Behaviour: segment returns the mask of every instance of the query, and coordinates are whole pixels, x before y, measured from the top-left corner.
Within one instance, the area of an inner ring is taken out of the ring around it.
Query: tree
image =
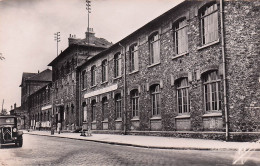
[[[4,60],[5,59],[2,55],[2,53],[0,53],[0,60]]]

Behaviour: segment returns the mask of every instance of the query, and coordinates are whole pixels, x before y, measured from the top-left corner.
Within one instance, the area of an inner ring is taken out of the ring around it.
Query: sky
[[[61,41],[59,44],[59,51],[64,50],[68,47],[68,38],[70,34],[76,35],[77,38],[84,38],[87,27],[87,21],[86,0],[0,0],[0,52],[5,59],[0,61],[0,96],[1,110],[4,99],[3,108],[9,111],[14,104],[21,105],[21,91],[20,86],[23,72],[28,72],[37,73],[51,67],[46,66],[57,56],[57,46],[54,40],[54,33],[60,32],[61,36]],[[106,39],[110,42],[116,43],[147,23],[183,1],[184,0],[92,0],[91,4],[90,27],[94,29],[97,37],[101,37]]]

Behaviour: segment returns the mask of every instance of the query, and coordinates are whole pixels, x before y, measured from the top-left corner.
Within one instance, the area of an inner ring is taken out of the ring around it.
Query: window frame
[[[173,23],[173,32],[174,42],[175,54],[177,55],[181,55],[187,53],[188,53],[188,48],[189,50],[188,43],[188,25],[189,25],[187,20],[186,17],[183,17],[179,19]],[[179,41],[178,37],[182,30],[185,30],[186,29],[185,37],[180,38],[185,41],[179,42]],[[179,51],[180,46],[181,48],[183,47],[184,51],[182,52]],[[183,43],[182,42],[187,44],[185,45],[184,46],[179,43]],[[183,21],[185,25],[180,25]]]
[[[136,63],[140,63],[138,61],[138,45],[139,44],[136,43],[132,44],[129,48],[129,71],[132,72],[137,71],[138,69],[138,64]]]
[[[108,81],[108,62],[106,58],[104,61],[103,59],[101,66],[102,66],[102,70],[101,68],[102,71],[101,70],[102,73],[102,82],[104,82]]]
[[[183,77],[183,78],[178,79],[175,84],[176,84],[176,94],[177,106],[178,114],[189,114],[190,112],[190,105],[189,88],[189,84],[188,79],[187,77]],[[185,105],[184,102],[186,99],[186,103]],[[181,94],[181,97],[179,97],[179,94]],[[181,106],[180,103],[180,98],[181,100]],[[186,109],[185,111],[185,106],[186,104]],[[183,95],[186,94],[186,96]]]
[[[118,52],[114,55],[114,77],[116,78],[120,76],[121,76],[121,68],[120,70],[121,64],[121,54],[122,53]]]
[[[222,110],[221,101],[221,89],[220,85],[221,79],[220,79],[217,71],[215,70],[214,70],[203,74],[202,79],[203,77],[203,82],[202,80],[203,86],[203,92],[204,104],[204,108],[205,112],[218,112]],[[212,78],[212,74],[215,73],[215,75],[216,79]],[[215,90],[214,92],[212,91],[213,87],[214,84],[215,86]],[[213,108],[216,107],[217,109]],[[215,104],[214,106],[212,105]],[[212,99],[214,98],[214,100]],[[214,97],[213,96],[214,94]]]
[[[199,11],[200,25],[201,39],[201,43],[202,45],[206,45],[212,43],[213,43],[219,40],[219,7],[217,3],[215,2],[213,3],[209,3],[203,6]],[[210,28],[206,32],[205,23],[206,18],[210,18],[207,21],[208,25],[213,26]],[[210,40],[210,37],[207,38],[204,36],[208,35],[213,32],[214,30],[214,32],[216,36]],[[213,7],[212,11],[207,11],[212,7]],[[208,22],[212,21],[213,25],[208,23]],[[216,17],[216,20],[212,18]],[[214,20],[209,20],[211,19],[213,19]],[[213,8],[216,7],[215,9]],[[213,27],[213,31],[212,28],[212,27]],[[207,13],[208,12],[210,13]],[[207,40],[209,41],[206,41]]]
[[[139,93],[138,89],[133,89],[132,91],[131,89],[130,96],[131,106],[132,118],[139,117],[139,107],[140,109],[139,104]]]
[[[108,120],[108,109],[109,111],[108,106],[108,99],[106,96],[102,98],[102,121]]]
[[[160,35],[158,31],[157,31],[153,33],[149,36],[148,42],[149,40],[148,44],[149,42],[149,65],[151,65],[155,64],[160,63]],[[155,54],[153,49],[157,42],[158,42],[158,51],[157,49],[158,53],[157,51],[158,55],[158,61],[155,61]],[[158,39],[155,39],[156,36],[158,36]]]
[[[96,120],[96,100],[92,100],[91,105],[91,118],[92,122],[95,122]]]
[[[91,68],[91,86],[95,86],[96,84],[96,73],[97,69],[95,65],[94,64]]]
[[[121,93],[119,93],[115,95],[115,107],[116,119],[118,119],[122,118],[122,98]]]
[[[81,81],[82,79],[82,85],[81,83],[82,87],[82,90],[86,88],[85,83],[86,70],[82,71],[81,77],[82,75]]]
[[[161,114],[161,93],[160,86],[159,84],[155,84],[151,86],[150,89],[152,109],[152,116],[160,116]]]

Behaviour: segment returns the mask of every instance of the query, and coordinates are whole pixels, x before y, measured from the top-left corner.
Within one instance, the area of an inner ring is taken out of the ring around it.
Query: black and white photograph
[[[260,0],[254,0],[0,0],[0,166],[207,166],[260,166],[260,26]]]

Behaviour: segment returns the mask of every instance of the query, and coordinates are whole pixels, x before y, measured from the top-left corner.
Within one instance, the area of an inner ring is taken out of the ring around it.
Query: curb
[[[117,145],[126,146],[142,148],[153,149],[164,149],[181,150],[203,150],[208,151],[212,150],[217,151],[236,151],[239,149],[231,148],[208,148],[186,147],[168,147],[152,146],[140,145],[128,143],[113,142],[107,141],[95,140],[79,138],[66,137],[62,136],[48,135],[44,135],[32,133],[23,133],[25,134],[32,135],[43,136],[50,137],[63,138],[67,139],[78,140],[92,142],[107,144],[113,145]],[[255,149],[255,151],[260,151],[260,149]]]

